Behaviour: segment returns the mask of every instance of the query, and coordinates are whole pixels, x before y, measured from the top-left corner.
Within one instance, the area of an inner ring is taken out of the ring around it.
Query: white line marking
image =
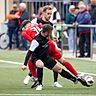
[[[96,74],[92,73],[80,72],[78,73],[82,73],[91,75],[96,76]]]
[[[22,65],[24,63],[10,61],[0,60],[0,62],[5,63],[14,64],[18,65]],[[96,74],[92,73],[80,72],[79,73],[89,74],[90,75],[96,76]],[[44,68],[46,69],[45,66]]]
[[[96,96],[95,94],[68,94],[70,95],[66,94],[4,94],[6,93],[2,94],[4,93],[0,94],[0,96],[65,96],[63,95],[67,96],[65,95],[72,96],[82,96],[80,95],[89,96]]]
[[[0,96],[54,96],[52,95],[56,96],[56,94],[5,94],[1,93],[3,94],[0,94]],[[58,95],[63,95],[61,94],[57,94]]]
[[[23,63],[11,61],[0,60],[0,62],[5,63],[14,64],[18,65],[22,65]]]

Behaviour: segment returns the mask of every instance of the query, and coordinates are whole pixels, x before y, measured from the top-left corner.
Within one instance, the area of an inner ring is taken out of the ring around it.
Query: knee
[[[62,72],[62,67],[57,64],[56,64],[53,69],[55,72],[60,73]]]
[[[35,64],[36,64],[37,67],[42,68],[44,67],[44,63],[40,60],[37,60]]]
[[[58,73],[61,73],[62,72],[62,68],[58,68]]]

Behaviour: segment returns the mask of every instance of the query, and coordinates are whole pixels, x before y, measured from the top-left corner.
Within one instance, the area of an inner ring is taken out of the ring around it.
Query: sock
[[[36,67],[34,63],[33,65],[31,58],[28,62],[28,66],[31,73],[33,77],[37,77]]]
[[[29,71],[28,75],[31,77],[32,77],[32,75]]]
[[[73,75],[77,76],[78,75],[77,71],[72,65],[72,64],[66,61],[64,61],[63,64]]]
[[[58,77],[58,73],[53,71],[54,78],[54,82],[57,82]]]
[[[60,74],[61,76],[70,80],[74,82],[76,81],[76,78],[68,72],[63,69],[62,70]]]
[[[39,84],[43,85],[42,84],[43,72],[43,68],[37,68],[37,76]]]

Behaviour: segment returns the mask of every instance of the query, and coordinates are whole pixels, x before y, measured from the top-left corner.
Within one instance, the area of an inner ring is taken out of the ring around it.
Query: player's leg
[[[43,86],[42,84],[43,76],[43,70],[44,64],[41,60],[37,60],[35,64],[37,68],[37,76],[38,80],[37,84],[38,82],[36,89],[37,90],[42,90]]]
[[[37,81],[37,76],[36,67],[34,63],[33,65],[31,58],[28,62],[28,67],[30,72],[28,73],[23,82],[25,82],[23,83],[27,85],[28,84],[30,80],[35,81]],[[33,87],[33,86],[32,85],[32,87]]]
[[[58,73],[63,77],[68,79],[74,82],[76,82],[76,80],[77,80],[75,76],[72,75],[68,72],[63,69],[62,68],[58,63],[57,65],[57,62],[51,58],[50,57],[46,60],[48,61],[43,64],[45,64],[45,68],[46,66],[47,68],[52,70]]]
[[[67,71],[64,70],[60,65],[56,63],[56,61],[49,57],[49,59],[46,59],[49,61],[45,63],[45,67],[46,67],[53,70],[54,71],[58,73],[63,77],[74,82],[75,83],[78,81],[84,86],[90,87],[89,86],[86,81],[86,80],[83,79],[79,77],[79,78],[75,76],[74,76]]]
[[[28,65],[30,72],[31,73],[33,77],[37,77],[36,67],[34,63],[33,65],[31,58],[28,63]]]
[[[58,60],[58,61],[68,69],[73,75],[78,76],[78,74],[77,70],[73,67],[71,63],[67,61],[62,57]]]
[[[53,86],[56,87],[61,88],[62,86],[58,81],[58,73],[54,71],[53,72],[54,78],[54,82]]]
[[[54,43],[50,41],[49,44],[50,45],[49,48],[49,53],[52,58],[57,60],[63,65],[73,74],[76,76],[78,76],[77,70],[73,67],[71,63],[65,60],[62,56],[61,52],[57,50],[55,44]],[[53,51],[53,49],[54,49],[54,50]]]
[[[74,82],[76,82],[77,78],[76,80],[76,77],[75,77],[68,72],[61,68],[59,64],[57,64],[51,69],[59,73],[61,76]]]
[[[50,56],[54,58],[55,54],[55,44],[54,46],[53,41],[50,40],[48,43],[49,43],[49,48],[48,53],[49,51]],[[57,73],[53,71],[54,81],[54,87],[62,87],[62,85],[58,83],[58,73]],[[54,53],[54,57],[53,55]]]
[[[74,82],[75,84],[77,81],[77,80],[84,86],[90,87],[89,86],[86,81],[87,80],[85,80],[80,77],[75,77],[68,72],[63,69],[62,69],[60,65],[56,64],[52,69],[57,72],[63,77],[68,79]]]

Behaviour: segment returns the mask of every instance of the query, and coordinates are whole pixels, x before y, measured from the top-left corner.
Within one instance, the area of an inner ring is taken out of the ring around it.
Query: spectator
[[[18,26],[17,27],[18,23],[18,22],[16,18],[12,18],[12,15],[16,14],[16,12],[18,12],[17,4],[13,4],[12,9],[8,15],[7,14],[8,24],[8,28],[9,42],[9,50],[13,49],[12,48],[12,45],[13,41],[12,43],[13,34],[16,34],[17,34],[16,29]],[[18,48],[18,44],[17,42],[17,46]],[[17,36],[18,35],[16,35],[16,36]],[[16,41],[17,41],[17,40],[16,39]]]
[[[75,39],[76,41],[75,37],[76,39],[75,33],[75,29],[71,27],[69,27],[68,30],[68,36],[69,34],[68,42],[69,52],[74,52],[75,50]],[[69,12],[66,17],[66,24],[73,24],[75,21],[76,14],[75,13],[75,6],[74,5],[70,5],[69,8]]]
[[[21,3],[19,4],[19,12],[17,14],[20,17],[18,17],[18,29],[19,29],[20,26],[22,22],[25,20],[28,20],[29,19],[29,13],[26,11],[26,4],[25,3]],[[22,47],[21,48],[22,50],[27,50],[28,49],[27,42],[23,37],[21,37],[21,41],[22,41]],[[18,30],[19,31],[19,30]]]
[[[61,48],[61,43],[62,43],[62,27],[61,24],[60,25],[56,25],[55,28],[54,28],[55,30],[54,31],[56,38],[54,38],[57,43],[58,48]],[[57,22],[58,24],[61,23],[61,20],[57,20]],[[56,39],[57,38],[57,39]]]
[[[93,26],[94,25],[96,24],[96,0],[91,0],[90,4],[90,8],[89,11],[91,16],[92,22]],[[96,28],[94,28],[93,36],[93,40],[96,44]]]
[[[86,45],[87,49],[86,47],[87,51],[86,49],[87,53],[86,57],[90,57],[90,28],[85,28],[87,27],[84,28],[80,27],[78,28],[79,36],[79,46],[80,52],[80,56],[77,57],[84,57],[85,56],[85,52],[84,47],[85,49],[85,43]],[[85,25],[91,24],[91,17],[85,5],[83,4],[82,4],[78,6],[79,8],[79,13],[76,19],[76,23],[79,24],[84,24],[82,25],[86,24]]]

